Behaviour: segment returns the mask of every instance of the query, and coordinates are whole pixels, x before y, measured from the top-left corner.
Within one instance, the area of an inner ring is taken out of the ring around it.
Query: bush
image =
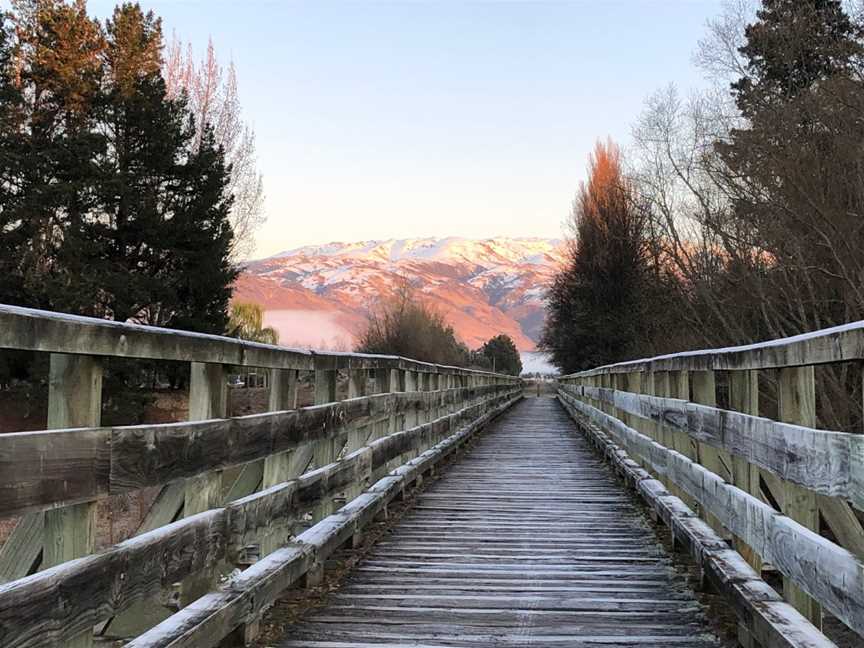
[[[453,328],[449,326],[444,316],[423,300],[409,284],[403,284],[389,297],[382,300],[370,310],[366,327],[358,338],[357,351],[362,353],[396,355],[416,360],[440,364],[463,366],[468,362],[469,352],[466,346],[456,338]]]

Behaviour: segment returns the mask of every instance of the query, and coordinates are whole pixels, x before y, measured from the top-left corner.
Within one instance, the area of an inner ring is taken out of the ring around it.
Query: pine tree
[[[21,263],[28,241],[29,229],[16,206],[20,198],[23,169],[27,156],[21,129],[22,114],[24,109],[24,100],[13,78],[12,56],[9,29],[6,18],[0,13],[0,126],[0,213],[0,301],[15,304],[25,303],[24,275]]]
[[[850,18],[838,0],[764,0],[756,21],[748,27],[742,53],[746,58],[746,75],[732,85],[733,95],[746,122],[717,147],[728,169],[728,191],[732,199],[732,218],[737,230],[749,234],[748,244],[770,262],[764,274],[756,277],[765,327],[775,335],[791,334],[864,318],[864,299],[859,285],[864,275],[862,213],[864,202],[860,170],[864,161],[864,123],[859,116],[864,112],[864,29]]]
[[[11,19],[14,35],[5,74],[17,95],[14,121],[2,125],[4,136],[14,139],[18,148],[13,195],[7,196],[3,206],[4,220],[13,226],[2,231],[3,237],[17,247],[17,256],[1,261],[0,272],[8,277],[9,291],[0,296],[14,303],[51,308],[53,286],[67,287],[63,269],[57,262],[57,251],[64,243],[64,232],[77,227],[92,204],[91,162],[101,146],[101,139],[93,129],[92,114],[101,79],[99,56],[102,45],[101,30],[97,22],[88,18],[83,0],[68,4],[55,0],[17,0]]]
[[[503,333],[492,338],[485,343],[480,350],[480,354],[486,359],[488,367],[498,373],[502,373],[517,376],[521,374],[522,370],[522,364],[520,356],[515,344],[511,338]]]
[[[747,75],[731,85],[739,109],[745,117],[752,118],[769,108],[790,101],[819,82],[852,71],[854,60],[864,52],[860,43],[862,31],[845,12],[839,0],[763,0],[762,7],[757,13],[757,21],[746,28],[746,43],[740,50],[747,60]]]
[[[9,96],[0,109],[11,114],[0,126],[3,184],[2,222],[0,300],[68,312],[221,333],[225,329],[231,286],[237,273],[228,260],[233,235],[227,217],[232,199],[228,192],[228,173],[222,153],[206,130],[198,142],[194,120],[183,97],[168,98],[161,70],[162,33],[160,20],[131,3],[119,5],[103,27],[87,16],[84,1],[18,0],[13,14],[15,39],[3,39],[3,74],[0,91]]]

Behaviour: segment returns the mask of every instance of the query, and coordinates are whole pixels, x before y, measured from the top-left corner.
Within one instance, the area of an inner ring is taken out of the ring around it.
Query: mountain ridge
[[[248,263],[235,287],[235,300],[259,302],[265,309],[265,321],[279,330],[281,342],[301,346],[351,348],[355,335],[361,331],[369,307],[404,281],[413,284],[429,303],[443,313],[461,339],[473,349],[500,332],[510,335],[523,352],[534,349],[543,323],[543,303],[546,287],[565,256],[563,240],[534,237],[495,237],[480,239],[457,237],[424,237],[329,243],[299,247]]]

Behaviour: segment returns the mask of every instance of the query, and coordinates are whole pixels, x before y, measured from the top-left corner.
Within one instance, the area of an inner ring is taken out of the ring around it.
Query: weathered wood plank
[[[126,645],[126,648],[187,647],[214,646],[237,627],[254,619],[285,590],[352,536],[357,527],[367,523],[388,499],[396,495],[403,477],[385,477],[362,495],[335,513],[325,518],[284,547],[279,549],[246,570],[215,593],[208,594],[156,627]],[[250,530],[261,523],[269,507],[288,506],[299,492],[277,486],[265,492],[247,498],[232,511],[229,525],[234,543],[240,543]],[[437,445],[435,455],[440,460],[453,449],[453,437],[468,439],[467,429],[473,430],[516,401],[522,394],[514,395],[512,399],[500,405],[467,428]],[[368,449],[356,453],[352,461],[368,463],[369,453]],[[304,476],[308,484],[321,479],[320,474]]]
[[[765,648],[799,648],[810,647],[837,648],[823,634],[765,583],[737,552],[727,549],[724,541],[703,525],[701,529],[693,525],[694,514],[682,501],[666,492],[660,483],[630,469],[631,459],[598,428],[583,421],[581,425],[590,438],[637,489],[671,529],[677,541],[683,543],[702,567],[708,579],[732,604],[744,629],[743,639],[750,642],[754,639]]]
[[[848,499],[860,510],[864,510],[864,444],[863,435],[820,430],[736,412],[708,407],[676,399],[670,399],[585,387],[564,387],[571,396],[582,394],[598,401],[612,400],[619,409],[649,420],[656,421],[688,433],[699,442],[723,449],[783,479],[827,496]]]
[[[102,553],[77,560],[0,587],[0,645],[21,646],[67,645],[68,640],[99,622],[127,610],[134,603],[156,595],[165,587],[212,567],[230,555],[235,560],[247,542],[260,540],[258,532],[275,520],[291,520],[301,510],[315,504],[317,497],[326,497],[370,472],[373,449],[367,446],[337,462],[229,505],[186,518],[119,544]],[[369,491],[395,497],[392,480],[385,479]],[[516,392],[509,393],[494,398],[500,409],[508,405]],[[407,432],[406,437],[423,438],[427,431],[423,425]],[[457,420],[477,415],[477,406],[447,419]],[[476,420],[451,438],[476,429]],[[452,446],[446,442],[441,442],[442,453]],[[428,457],[415,459],[419,468]],[[321,541],[326,544],[331,536],[327,535]]]
[[[0,348],[67,354],[181,361],[279,369],[312,369],[315,362],[328,362],[332,368],[410,368],[420,371],[455,374],[495,375],[490,373],[422,362],[396,356],[302,351],[219,336],[167,329],[64,314],[0,304]],[[499,375],[496,379],[500,381],[509,379]]]
[[[97,623],[124,610],[135,601],[155,594],[187,575],[201,570],[224,554],[226,543],[224,511],[220,510],[200,514],[117,545],[103,553],[74,560],[0,587],[0,645],[21,648],[69,645],[71,638],[90,632]]]
[[[567,379],[633,371],[650,371],[690,370],[695,371],[773,369],[843,362],[862,359],[864,355],[864,321],[861,321],[804,334],[764,342],[721,349],[711,349],[685,352],[609,365],[563,377]]]
[[[851,553],[783,515],[779,514],[756,498],[733,486],[679,454],[662,447],[621,422],[562,391],[560,395],[567,405],[612,433],[628,451],[649,459],[654,467],[666,474],[716,516],[724,526],[744,540],[798,587],[824,606],[856,632],[864,633],[864,564]]]

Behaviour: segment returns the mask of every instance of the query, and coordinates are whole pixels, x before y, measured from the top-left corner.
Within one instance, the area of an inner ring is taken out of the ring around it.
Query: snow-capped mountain
[[[543,321],[543,299],[547,285],[563,258],[563,241],[555,239],[525,238],[493,238],[480,240],[449,237],[338,243],[297,248],[248,264],[236,287],[234,300],[260,302],[265,308],[267,322],[279,329],[282,343],[319,347],[351,347],[355,335],[362,327],[368,307],[391,292],[402,281],[408,280],[436,307],[442,311],[463,341],[473,348],[499,332],[510,335],[522,351],[534,349]]]

